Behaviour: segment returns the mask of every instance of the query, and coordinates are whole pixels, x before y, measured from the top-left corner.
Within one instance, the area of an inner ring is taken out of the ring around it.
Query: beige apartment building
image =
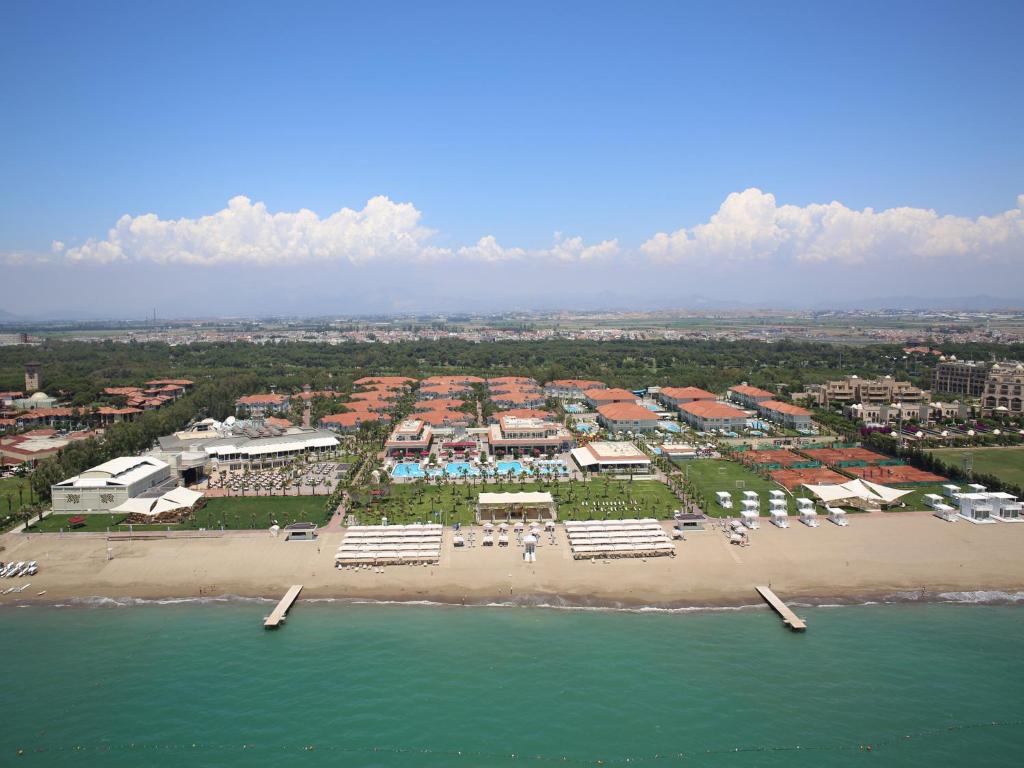
[[[827,407],[834,404],[866,403],[919,403],[928,401],[930,394],[907,381],[899,381],[887,376],[879,379],[862,379],[856,376],[850,376],[842,379],[830,381],[818,386],[812,390],[812,397],[820,407]]]
[[[982,398],[982,407],[984,414],[1003,413],[1019,414],[1024,413],[1024,364],[1015,361],[993,364],[989,372]]]

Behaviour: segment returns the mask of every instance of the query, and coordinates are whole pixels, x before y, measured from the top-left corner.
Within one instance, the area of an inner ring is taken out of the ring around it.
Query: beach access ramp
[[[768,604],[779,614],[783,621],[791,630],[798,631],[804,631],[807,627],[806,622],[798,617],[768,586],[756,586],[755,589]]]
[[[288,611],[293,604],[297,599],[304,585],[293,585],[288,590],[271,613],[264,621],[264,627],[268,629],[275,629],[285,622]]]

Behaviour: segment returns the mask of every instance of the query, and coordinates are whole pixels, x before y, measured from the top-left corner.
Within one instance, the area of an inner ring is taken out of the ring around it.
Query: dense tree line
[[[44,390],[67,393],[79,406],[94,402],[104,386],[136,385],[150,378],[189,378],[198,382],[228,378],[247,372],[257,375],[262,382],[293,391],[308,383],[317,389],[347,390],[355,378],[375,373],[420,377],[433,374],[472,373],[485,376],[526,375],[542,380],[575,377],[598,378],[613,386],[692,385],[717,390],[740,381],[783,391],[801,390],[805,385],[852,373],[864,376],[892,375],[929,387],[934,363],[933,356],[905,356],[900,345],[851,346],[786,340],[770,344],[756,341],[625,341],[581,342],[562,340],[482,343],[454,340],[374,344],[348,344],[290,343],[255,345],[239,342],[171,346],[161,343],[68,342],[49,340],[40,347],[0,347],[0,389],[22,389],[24,363],[34,359],[43,364]],[[961,357],[1024,357],[1024,346],[960,345],[948,349]]]

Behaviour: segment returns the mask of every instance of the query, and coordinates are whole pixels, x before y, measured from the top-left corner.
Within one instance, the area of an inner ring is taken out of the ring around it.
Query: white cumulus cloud
[[[125,262],[178,263],[209,265],[236,263],[267,265],[303,262],[346,262],[361,264],[382,260],[424,261],[457,258],[489,262],[534,258],[568,261],[596,259],[618,253],[618,241],[611,240],[588,246],[580,237],[566,238],[557,233],[551,248],[532,250],[502,246],[489,234],[470,246],[447,248],[430,245],[435,232],[421,225],[421,212],[411,203],[397,203],[382,195],[369,200],[362,210],[342,209],[324,218],[309,210],[271,213],[264,204],[240,195],[231,199],[226,208],[206,217],[165,220],[152,213],[135,216],[123,215],[103,239],[91,239],[81,246],[66,248],[63,243],[54,242],[53,253],[64,252],[70,261],[109,263]]]
[[[658,261],[709,263],[745,263],[774,260],[802,263],[821,262],[852,264],[911,258],[926,260],[953,257],[964,257],[983,260],[1024,260],[1024,194],[1017,198],[1017,207],[995,215],[970,218],[938,214],[933,210],[905,207],[877,211],[867,208],[859,212],[836,202],[803,206],[778,205],[773,194],[753,188],[729,195],[708,222],[670,232],[656,234],[641,246],[641,252]]]

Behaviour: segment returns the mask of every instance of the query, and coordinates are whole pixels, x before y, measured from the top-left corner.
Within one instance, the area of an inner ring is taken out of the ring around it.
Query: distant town
[[[158,342],[175,345],[240,341],[255,344],[303,342],[331,344],[364,343],[393,343],[455,339],[477,343],[514,341],[575,340],[683,341],[688,340],[754,340],[770,342],[786,339],[842,343],[1019,343],[1024,341],[1024,311],[981,312],[917,312],[892,310],[849,312],[737,312],[691,313],[687,312],[511,313],[491,316],[455,314],[303,319],[299,318],[162,320],[69,322],[48,322],[17,326],[8,321],[0,323],[0,345],[38,343],[44,337],[89,342],[109,340],[120,343]]]

